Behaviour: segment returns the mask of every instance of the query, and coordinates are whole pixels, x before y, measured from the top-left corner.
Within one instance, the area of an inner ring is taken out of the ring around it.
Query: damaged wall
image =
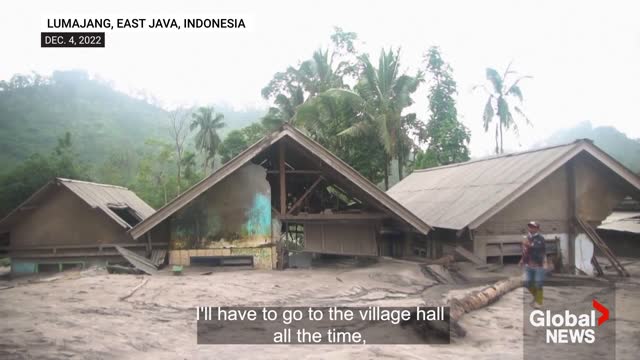
[[[188,256],[212,256],[253,255],[255,268],[272,268],[274,260],[272,258],[273,251],[271,217],[271,190],[266,178],[266,170],[259,165],[247,164],[208,190],[174,215],[170,222],[170,259],[172,264],[189,265]]]

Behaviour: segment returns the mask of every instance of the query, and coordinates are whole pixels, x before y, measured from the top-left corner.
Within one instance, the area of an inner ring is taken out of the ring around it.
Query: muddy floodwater
[[[509,293],[492,305],[465,315],[459,323],[468,333],[464,338],[455,338],[447,345],[196,345],[196,306],[414,306],[443,303],[450,297],[463,295],[483,285],[481,279],[466,283],[440,283],[426,275],[416,263],[383,260],[367,266],[340,264],[305,270],[266,271],[254,270],[218,271],[192,268],[181,276],[174,276],[167,272],[156,276],[112,275],[96,269],[0,281],[0,359],[8,359],[248,359],[366,359],[375,358],[406,359],[497,359],[523,359],[523,309],[527,294],[521,289]],[[625,260],[632,277],[615,284],[616,296],[616,327],[616,359],[636,359],[640,348],[640,262]],[[602,289],[583,284],[565,283],[545,287],[545,298],[575,303]],[[539,357],[549,359],[554,358],[552,353]]]

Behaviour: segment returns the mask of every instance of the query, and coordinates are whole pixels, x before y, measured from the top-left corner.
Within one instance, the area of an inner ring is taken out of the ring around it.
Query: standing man
[[[536,221],[532,221],[527,224],[528,232],[527,238],[523,242],[523,255],[520,264],[525,266],[525,286],[531,293],[535,297],[531,304],[536,308],[541,307],[543,300],[543,286],[547,261],[545,249],[545,240],[543,236],[540,232],[540,226]]]

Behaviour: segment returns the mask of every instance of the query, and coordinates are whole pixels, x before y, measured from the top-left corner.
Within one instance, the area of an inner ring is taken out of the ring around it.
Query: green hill
[[[166,111],[143,100],[137,99],[115,90],[109,84],[90,78],[84,71],[55,71],[51,77],[17,75],[6,81],[0,81],[0,173],[6,173],[35,152],[47,153],[51,151],[59,138],[67,131],[72,132],[75,147],[78,151],[81,158],[93,167],[99,166],[113,150],[125,148],[138,151],[142,148],[145,139],[152,138],[164,139],[170,141],[168,129],[168,119]],[[222,135],[258,120],[264,113],[258,110],[237,111],[225,106],[216,106],[216,111],[224,113],[227,127],[222,131]]]
[[[573,128],[561,130],[554,133],[545,141],[545,145],[552,145],[568,143],[577,139],[586,138],[592,139],[596,145],[611,155],[634,172],[640,173],[640,140],[630,138],[625,134],[614,128],[609,126],[593,127],[591,123],[587,121],[579,124]]]

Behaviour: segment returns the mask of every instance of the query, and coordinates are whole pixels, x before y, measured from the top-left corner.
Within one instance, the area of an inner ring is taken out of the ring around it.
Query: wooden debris
[[[116,246],[117,251],[128,261],[136,268],[142,271],[147,274],[152,275],[157,274],[157,266],[150,260],[144,257],[122,247]]]
[[[476,265],[482,265],[486,264],[486,261],[477,256],[464,248],[460,246],[456,246],[455,250],[454,248],[455,253],[459,255],[468,260]]]
[[[132,267],[130,267],[114,264],[110,265],[107,265],[106,268],[109,274],[139,274],[144,273],[140,270]]]
[[[623,266],[618,260],[611,250],[592,227],[589,224],[579,217],[576,217],[577,222],[585,231],[587,235],[591,240],[600,250],[608,259],[619,275],[625,277],[629,277],[630,275]],[[595,259],[595,257],[591,260]]]
[[[604,273],[597,259],[594,254],[591,260],[591,262],[596,272],[597,276],[603,276],[604,274]]]
[[[454,256],[452,255],[445,255],[441,257],[436,259],[429,259],[421,258],[421,262],[425,264],[432,265],[442,265],[446,267],[447,267],[452,263],[455,261]]]
[[[158,267],[162,266],[165,262],[167,251],[166,249],[153,249],[151,253],[151,262],[157,266]]]
[[[446,269],[441,265],[424,265],[420,267],[423,273],[427,275],[436,281],[440,284],[447,284],[455,282],[451,276]]]
[[[502,264],[484,264],[486,265],[481,265],[476,267],[477,270],[484,270],[488,272],[493,272],[501,269],[505,266]]]
[[[13,285],[8,285],[10,286],[6,286],[0,287],[0,290],[10,289],[16,287]]]
[[[130,297],[143,286],[149,281],[149,278],[144,278],[142,282],[137,285],[136,287],[131,290],[129,294],[126,295],[119,298],[122,302],[123,301]]]

